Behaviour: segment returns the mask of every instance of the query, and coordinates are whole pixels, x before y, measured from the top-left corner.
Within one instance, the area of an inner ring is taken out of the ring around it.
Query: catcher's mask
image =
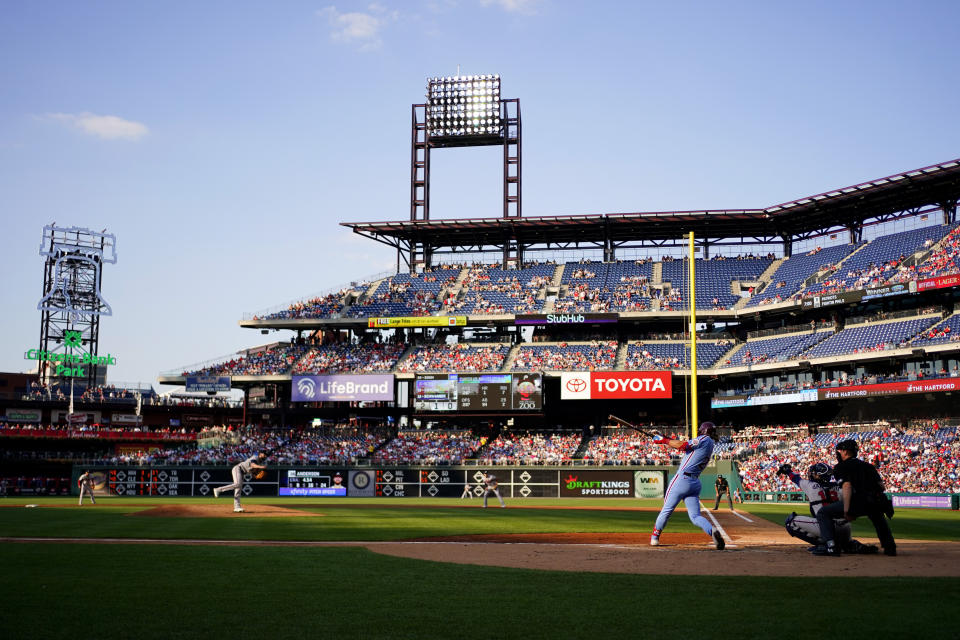
[[[822,485],[828,484],[832,470],[830,466],[824,463],[817,463],[808,468],[808,479],[811,481],[817,482]]]

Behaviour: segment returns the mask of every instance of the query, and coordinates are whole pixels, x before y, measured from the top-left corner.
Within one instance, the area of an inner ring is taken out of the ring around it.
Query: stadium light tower
[[[521,124],[519,100],[501,98],[501,80],[499,75],[459,75],[451,77],[428,78],[425,104],[412,104],[412,143],[410,220],[430,220],[430,172],[431,150],[439,148],[503,145],[503,219],[522,217]],[[418,261],[429,264],[430,247],[423,245],[416,248],[420,256],[412,255]]]
[[[40,353],[74,355],[79,351],[96,357],[98,353],[100,316],[112,314],[112,308],[101,295],[102,265],[116,263],[116,235],[77,227],[58,227],[53,223],[44,227],[39,252],[45,259],[42,297],[36,306],[41,313]],[[64,360],[46,356],[38,361],[38,372],[41,382],[48,383],[55,379],[75,379],[73,373],[57,375],[50,363]],[[103,378],[104,367],[90,366],[83,368],[84,377],[90,385],[98,383],[98,368]]]

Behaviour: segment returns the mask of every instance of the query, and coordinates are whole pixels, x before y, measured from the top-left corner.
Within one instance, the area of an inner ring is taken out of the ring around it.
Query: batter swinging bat
[[[627,421],[612,414],[610,414],[607,418],[623,426],[627,427],[636,431],[639,433],[652,438],[659,434],[646,430],[635,425]]]

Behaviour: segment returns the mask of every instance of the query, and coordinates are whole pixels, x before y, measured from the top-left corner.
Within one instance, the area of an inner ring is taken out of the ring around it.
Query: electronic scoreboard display
[[[415,396],[414,407],[417,412],[502,412],[542,410],[542,377],[540,373],[471,373],[467,374],[417,374],[415,381]]]

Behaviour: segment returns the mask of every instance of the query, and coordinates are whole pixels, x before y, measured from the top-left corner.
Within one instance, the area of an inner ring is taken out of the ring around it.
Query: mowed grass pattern
[[[589,638],[650,636],[656,638],[767,638],[839,617],[844,638],[906,637],[953,638],[960,623],[960,580],[921,578],[808,578],[654,576],[538,571],[440,563],[383,556],[361,548],[323,548],[8,543],[0,544],[0,638],[205,638],[333,636],[343,638]],[[36,501],[40,508],[0,508],[0,535],[34,537],[95,537],[238,540],[384,540],[492,533],[591,532],[649,532],[657,513],[625,508],[658,505],[658,501],[511,501],[507,510],[447,500],[264,502],[305,508],[325,515],[313,518],[148,518],[128,515],[147,506],[171,505],[173,500],[112,499],[78,509],[72,499]],[[958,513],[902,510],[894,519],[894,533],[901,538],[960,539]],[[773,505],[749,505],[751,512],[779,523],[787,510]],[[696,531],[682,510],[672,517],[669,531]],[[811,619],[811,604],[826,598],[833,613]],[[522,508],[526,506],[587,506],[606,508],[601,510]],[[209,500],[181,500],[188,504],[213,503]],[[229,502],[216,503],[228,513]]]

